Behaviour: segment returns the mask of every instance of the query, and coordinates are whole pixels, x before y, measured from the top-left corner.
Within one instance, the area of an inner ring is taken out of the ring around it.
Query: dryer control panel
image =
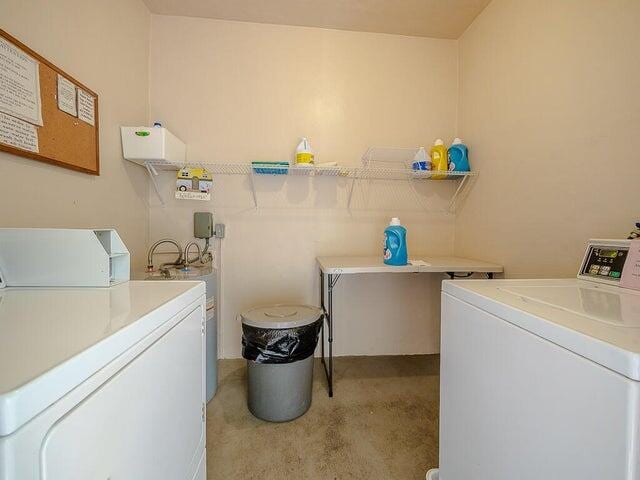
[[[630,240],[590,240],[587,247],[581,268],[578,274],[578,278],[604,283],[617,284],[620,280],[624,266],[630,247]]]

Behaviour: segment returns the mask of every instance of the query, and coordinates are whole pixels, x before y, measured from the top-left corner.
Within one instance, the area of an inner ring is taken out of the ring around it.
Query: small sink
[[[169,269],[169,273],[168,277],[165,273],[158,271],[147,272],[144,279],[147,280],[168,280],[175,279],[175,274],[174,269]]]
[[[196,277],[200,277],[208,275],[212,273],[214,268],[209,264],[192,264],[185,268],[181,267],[171,267],[167,268],[169,274],[168,276],[164,273],[158,270],[155,270],[151,272],[146,272],[145,280],[191,280]]]

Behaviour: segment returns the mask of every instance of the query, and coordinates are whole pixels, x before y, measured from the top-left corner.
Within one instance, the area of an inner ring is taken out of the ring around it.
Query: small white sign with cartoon
[[[175,198],[179,199],[198,200],[211,200],[210,192],[213,185],[213,179],[211,174],[202,168],[184,168],[178,171],[177,176]]]

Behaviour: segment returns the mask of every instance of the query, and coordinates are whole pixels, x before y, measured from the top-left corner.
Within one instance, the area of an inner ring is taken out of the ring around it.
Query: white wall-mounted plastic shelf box
[[[129,281],[130,277],[130,253],[114,229],[44,229],[30,228],[0,228],[0,261],[1,287],[107,287]]]
[[[121,126],[121,133],[124,159],[143,165],[151,161],[156,168],[170,167],[174,169],[182,167],[186,160],[186,146],[183,142],[164,127],[131,127]]]

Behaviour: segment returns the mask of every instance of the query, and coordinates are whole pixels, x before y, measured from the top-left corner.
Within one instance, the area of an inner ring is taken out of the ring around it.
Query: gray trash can
[[[243,334],[243,357],[247,359],[248,375],[248,407],[252,414],[261,419],[274,422],[282,422],[292,420],[302,415],[309,409],[312,399],[313,357],[323,320],[322,310],[316,307],[300,305],[276,305],[274,306],[253,308],[241,314]]]

